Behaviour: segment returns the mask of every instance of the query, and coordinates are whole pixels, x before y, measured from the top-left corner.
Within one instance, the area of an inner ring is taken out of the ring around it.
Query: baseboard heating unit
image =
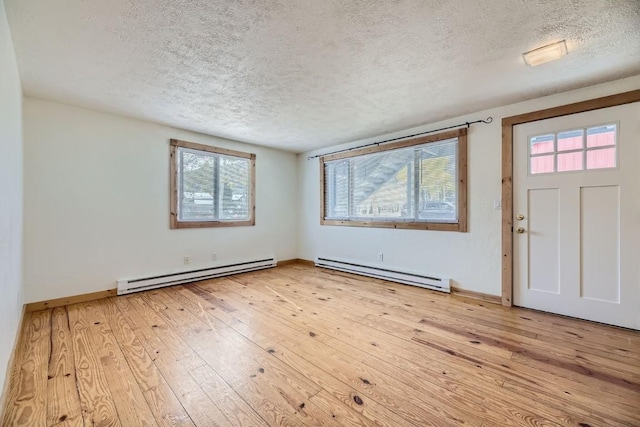
[[[355,274],[377,278],[439,291],[450,293],[450,278],[448,278],[408,271],[403,271],[396,269],[378,267],[365,265],[354,261],[347,261],[318,257],[315,263],[316,266]]]
[[[135,279],[121,280],[117,280],[117,294],[121,295],[175,285],[198,281],[262,269],[270,268],[276,266],[277,262],[275,258],[260,259],[233,263],[211,267],[158,275]]]

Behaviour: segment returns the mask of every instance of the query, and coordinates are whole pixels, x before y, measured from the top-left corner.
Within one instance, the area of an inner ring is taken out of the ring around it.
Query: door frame
[[[502,225],[502,306],[513,306],[513,304],[513,222],[513,127],[517,125],[537,121],[595,110],[632,103],[640,101],[640,89],[555,107],[503,118],[502,123]]]

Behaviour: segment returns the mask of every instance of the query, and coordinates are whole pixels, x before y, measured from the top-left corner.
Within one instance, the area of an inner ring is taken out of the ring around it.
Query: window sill
[[[414,222],[372,221],[337,220],[331,220],[321,219],[321,225],[334,226],[345,226],[360,227],[383,228],[405,229],[420,230],[447,231],[466,232],[467,230],[466,224],[461,222],[453,223],[421,222]]]
[[[243,226],[255,226],[255,222],[252,218],[251,220],[241,221],[174,221],[172,220],[170,229],[202,228],[228,227]]]

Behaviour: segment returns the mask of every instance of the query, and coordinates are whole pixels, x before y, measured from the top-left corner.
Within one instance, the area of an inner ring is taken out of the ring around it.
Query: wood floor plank
[[[410,375],[403,369],[389,364],[383,360],[376,361],[369,358],[367,354],[362,352],[357,347],[343,346],[336,349],[342,350],[345,357],[349,357],[364,363],[372,369],[377,369],[372,373],[368,374],[364,372],[355,376],[355,383],[368,389],[372,384],[383,383],[389,386],[393,379],[377,380],[376,376],[380,377],[388,374],[398,379],[418,395],[425,394],[433,395],[434,386],[440,387],[444,384],[434,384],[424,381],[417,382],[413,380],[415,372]],[[456,395],[445,388],[440,388],[440,395],[434,400],[441,400],[439,405],[435,403],[436,407],[447,407],[436,414],[435,419],[448,419],[453,420],[458,424],[463,423],[465,418],[464,412],[466,407],[466,418],[470,424],[479,416],[489,419],[496,425],[509,425],[509,419],[499,416],[496,406],[497,401],[492,402],[492,414],[485,414],[485,406],[479,406],[469,402],[477,401],[486,404],[483,397],[476,394],[474,399],[469,398],[474,396],[469,390],[463,392],[464,387],[457,386],[456,392],[464,398],[457,400]],[[339,372],[349,372],[347,368],[333,358],[337,357],[335,352],[328,353],[317,346],[313,346],[314,352],[322,360],[327,359],[331,360],[331,365],[338,365]],[[275,349],[281,348],[285,340],[289,340],[294,335],[291,330],[286,330],[274,337]],[[269,330],[279,330],[274,322],[276,318],[260,320],[253,311],[246,321],[250,321],[254,318],[258,321],[271,324]],[[322,340],[322,335],[315,332],[311,340]],[[532,419],[541,418],[525,412],[521,415]],[[463,412],[456,414],[451,410],[456,407]],[[407,399],[400,391],[398,394],[400,398]],[[308,332],[304,332],[302,336],[309,339]],[[428,388],[432,389],[432,393],[426,393]],[[238,316],[241,311],[232,313]],[[226,282],[225,289],[231,285]],[[261,303],[256,301],[255,308]],[[312,330],[317,331],[317,324]],[[507,413],[507,408],[502,412]],[[391,405],[387,400],[386,404]]]
[[[406,421],[376,402],[366,397],[362,398],[358,392],[354,390],[350,393],[343,393],[330,387],[327,390],[323,390],[309,400],[323,411],[335,418],[337,422],[344,426],[348,425],[367,426],[404,426],[411,424]]]
[[[73,422],[69,421],[67,424],[82,423],[82,410],[80,404],[80,399],[76,385],[76,374],[73,353],[73,346],[66,307],[57,307],[52,309],[51,328],[51,348],[48,371],[47,420],[48,425],[60,424],[67,420],[76,420]]]
[[[111,356],[102,356],[100,360],[117,410],[120,422],[125,426],[129,425],[144,426],[157,426],[155,419],[140,389],[133,385],[127,378],[126,370],[119,360]]]
[[[508,340],[515,344],[526,345],[527,348],[538,348],[546,353],[553,352],[558,357],[576,358],[576,348],[567,348],[557,343],[550,345],[545,341],[537,339],[538,333],[524,333],[522,329],[507,327],[495,322],[488,322],[484,319],[476,318],[471,322],[448,316],[445,321],[442,313],[436,308],[431,308],[429,313],[417,313],[417,309],[406,308],[406,304],[398,313],[398,316],[410,321],[430,324],[445,323],[451,326],[456,325],[458,330],[463,330],[469,337],[473,334],[480,335],[485,335],[492,339],[496,339],[496,334],[500,335],[500,340]],[[591,349],[580,348],[578,358],[588,366],[590,362],[600,365],[603,358],[610,362],[610,352],[605,355]],[[632,364],[627,360],[620,363],[607,363],[618,372],[634,375],[640,374],[640,364]],[[395,288],[390,288],[393,292],[391,299],[396,297]]]
[[[194,424],[171,389],[166,383],[160,372],[125,318],[121,314],[112,297],[104,300],[104,307],[107,320],[116,339],[124,354],[134,376],[158,424],[168,426],[188,426]]]
[[[329,349],[325,349],[323,353],[321,348],[316,345],[300,343],[296,346],[299,352],[302,347],[313,348],[314,353],[323,358],[331,359],[338,355],[334,352],[328,353]],[[403,383],[413,389],[418,393],[424,386],[424,384],[415,384],[411,385],[412,381],[411,377],[407,377],[403,371],[396,371],[395,375],[403,378]],[[284,340],[292,336],[295,331],[286,330],[278,335],[274,335],[274,342],[278,342],[281,346]],[[362,386],[361,382],[363,377],[370,377],[372,376],[363,373],[353,377],[352,381]],[[269,329],[278,331],[279,328],[274,324],[275,319],[266,319],[262,321],[271,325]],[[379,369],[381,371],[388,372],[395,369],[393,366],[385,366]],[[310,339],[312,343],[316,336],[309,337],[310,332],[306,332],[301,335],[304,338]],[[473,409],[474,413],[481,412],[483,408],[475,407]],[[446,419],[446,410],[440,414],[441,418]],[[346,352],[347,354],[358,351],[354,348]],[[356,356],[356,359],[361,360],[363,358],[359,355],[352,354],[352,356]],[[255,317],[255,313],[253,313],[248,319]],[[333,365],[339,362],[332,360]],[[344,367],[339,370],[341,371],[345,371]],[[449,401],[449,405],[444,406],[451,406],[451,401]],[[402,396],[402,392],[399,392],[400,396]],[[239,312],[233,312],[234,315]],[[389,380],[388,382],[393,382],[393,380]],[[411,400],[410,396],[408,400]],[[505,420],[501,420],[502,423]]]
[[[191,376],[187,370],[171,359],[168,353],[160,353],[154,361],[163,374],[168,384],[187,413],[195,425],[200,426],[232,426],[230,422],[222,412],[208,396]]]
[[[80,316],[87,320],[90,336],[94,344],[113,397],[119,417],[123,425],[155,426],[155,419],[132,372],[112,331],[112,327],[108,322],[104,308],[104,303],[96,303],[92,301],[78,304]]]
[[[144,396],[148,403],[156,419],[158,425],[170,427],[177,426],[182,427],[195,426],[189,415],[184,408],[175,395],[173,391],[167,383],[162,383],[143,392]]]
[[[189,367],[203,367],[206,363],[183,341],[176,342],[173,335],[165,335],[159,334],[158,319],[154,317],[148,318],[143,317],[136,307],[144,311],[148,310],[140,301],[135,305],[130,303],[135,300],[131,298],[120,298],[115,301],[122,315],[126,318],[135,334],[142,344],[166,382],[194,424],[198,426],[226,426],[231,425],[225,416],[189,374]],[[177,353],[169,350],[175,345],[183,346]],[[165,343],[161,338],[167,339]]]
[[[27,314],[22,326],[2,425],[85,426],[155,425],[172,426],[454,426],[640,426],[640,332],[517,308],[508,308],[413,287],[299,264],[280,267]]]
[[[230,421],[235,425],[267,426],[268,424],[237,394],[210,366],[206,365],[195,370],[190,373],[194,379],[223,412]]]
[[[149,326],[146,330],[151,331],[157,336],[164,345],[165,352],[168,350],[188,371],[195,369],[201,366],[205,363],[185,342],[178,329],[171,326],[163,316],[159,316],[157,312],[146,302],[147,298],[145,298],[143,293],[138,295],[132,295],[126,298],[136,312],[135,315],[143,319],[145,324]]]
[[[314,384],[285,365],[272,358],[269,354],[238,334],[232,335],[223,335],[219,329],[221,325],[211,324],[212,319],[205,317],[200,326],[183,328],[182,332],[190,344],[227,383],[244,399],[252,404],[258,413],[271,424],[302,425],[335,425],[331,419],[310,419],[305,412],[299,408],[300,402],[319,391]],[[190,312],[177,310],[173,311],[174,316],[192,318],[197,325],[197,320]],[[150,293],[159,302],[161,293]],[[244,348],[244,351],[237,352],[236,348]],[[164,307],[161,303],[155,307]],[[165,305],[167,311],[171,309]]]
[[[395,296],[425,304],[435,304],[431,307],[437,311],[456,312],[460,318],[472,317],[474,322],[481,323],[489,318],[501,323],[512,325],[519,328],[524,327],[536,333],[546,334],[551,330],[560,326],[577,327],[581,330],[592,331],[597,327],[598,333],[581,335],[577,333],[568,333],[566,337],[573,345],[582,342],[588,342],[590,347],[596,346],[602,350],[615,352],[621,356],[626,357],[640,358],[640,352],[637,346],[631,346],[632,342],[628,338],[638,335],[632,331],[614,327],[586,322],[560,316],[551,315],[530,310],[514,310],[473,300],[453,303],[446,301],[452,297],[417,288],[372,280],[330,270],[316,269],[309,277],[305,275],[305,282],[328,288],[339,286],[346,287],[351,286],[353,292],[360,293],[363,288],[367,291],[363,294],[372,294],[383,295],[384,300],[392,301]],[[599,343],[600,339],[595,337],[601,334],[627,338],[623,340],[616,340],[617,346],[604,346]],[[287,268],[280,275],[291,278],[295,278],[294,268]],[[328,277],[336,280],[323,281]],[[408,302],[398,304],[406,307]],[[623,349],[617,349],[621,344]]]
[[[299,372],[303,372],[324,390],[311,397],[311,399],[324,391],[328,391],[333,396],[334,412],[323,411],[333,417],[337,413],[343,414],[340,419],[345,418],[344,413],[351,414],[345,419],[360,419],[359,425],[368,425],[372,422],[387,426],[397,426],[406,425],[410,423],[381,405],[365,397],[364,400],[354,388],[337,380],[325,371],[321,370],[314,364],[291,352],[285,351],[280,345],[276,351],[269,341],[264,341],[259,338],[259,333],[245,330],[245,336],[260,345],[269,353],[278,358]],[[204,316],[213,315],[228,325],[232,325],[240,330],[244,327],[243,323],[223,312],[207,310],[199,315]],[[190,306],[191,300],[197,298],[193,293],[184,289],[177,292],[172,292],[170,296],[185,306]],[[339,403],[343,406],[340,410],[334,403]],[[370,414],[375,414],[375,418],[367,419]],[[356,403],[357,399],[362,399],[361,403]],[[208,307],[211,309],[216,307]]]
[[[439,303],[431,308],[435,310],[454,310],[463,316],[473,316],[476,311],[481,312],[483,316],[477,316],[476,321],[486,320],[487,317],[499,320],[500,323],[512,321],[519,322],[515,327],[526,327],[527,332],[533,325],[528,324],[521,318],[520,314],[527,314],[544,326],[534,332],[538,333],[551,329],[556,321],[561,322],[566,320],[564,317],[544,315],[541,318],[537,312],[530,310],[511,310],[472,300],[450,302],[453,297],[413,287],[370,280],[364,277],[346,276],[342,273],[323,269],[317,269],[312,273],[303,275],[307,285],[315,285],[328,288],[343,287],[346,292],[350,286],[353,292],[359,293],[364,288],[366,294],[374,294],[383,296],[384,300],[390,302],[395,301],[401,306],[407,306],[406,299],[408,298],[420,304]],[[278,275],[295,279],[301,277],[298,269],[286,268]],[[595,325],[607,331],[611,330],[615,331],[622,330],[625,334],[630,332],[620,328],[614,328],[602,325]],[[333,280],[326,280],[327,276]],[[590,324],[588,321],[581,324]],[[575,318],[569,320],[575,322]]]
[[[21,345],[15,360],[16,366],[12,376],[12,382],[2,425],[15,426],[47,425],[47,368],[49,363],[51,323],[51,310],[43,310],[25,314],[22,332],[24,335],[21,341]]]
[[[472,377],[474,385],[486,374],[477,368],[467,371],[463,370],[461,366],[455,366],[455,369],[439,360],[435,359],[438,353],[420,348],[418,354],[409,352],[402,345],[410,345],[409,341],[398,341],[401,345],[397,346],[381,339],[376,342],[372,341],[376,332],[365,328],[359,328],[355,332],[346,327],[344,322],[334,322],[327,316],[323,316],[321,322],[316,321],[318,317],[281,311],[276,304],[261,305],[257,302],[245,301],[239,300],[238,304],[248,304],[305,335],[312,331],[317,331],[317,340],[323,341],[337,349],[342,345],[347,345],[350,353],[352,347],[367,348],[369,353],[373,355],[379,354],[381,359],[392,362],[398,366],[411,369],[416,363],[421,368],[427,369],[435,374],[439,374],[445,369],[449,371],[449,378],[455,378],[458,370],[465,374],[459,378]],[[506,378],[498,376],[487,376],[484,380],[499,385],[503,383]],[[244,321],[253,328],[258,331],[260,321],[254,317]],[[227,292],[228,299],[235,297]],[[415,369],[413,373],[423,371],[420,369]],[[243,294],[238,294],[238,298],[243,298]],[[224,285],[226,291],[230,286]]]
[[[589,366],[589,358],[578,355],[573,356],[565,354],[559,354],[554,355],[559,359],[566,359],[564,360],[558,360],[558,364],[563,364],[568,367],[570,365],[576,369],[582,369],[583,365],[586,371],[597,372],[593,377],[602,377],[604,381],[622,386],[622,389],[614,388],[608,391],[615,393],[626,394],[624,388],[634,387],[639,386],[636,375],[633,368],[626,369],[622,371],[613,370],[608,367],[600,368],[593,366]],[[462,343],[473,342],[475,347],[482,348],[481,345],[488,341],[493,345],[488,347],[500,347],[506,350],[511,349],[519,352],[520,354],[528,352],[533,355],[537,354],[529,350],[536,345],[529,339],[521,337],[518,342],[514,342],[508,343],[508,337],[500,341],[495,339],[491,336],[484,340],[475,338],[480,338],[477,334],[473,335],[473,328],[468,328],[463,334],[468,338]],[[459,329],[451,328],[451,321],[445,325],[441,325],[440,328],[446,328],[448,333],[459,333]],[[551,350],[548,346],[545,348],[540,348],[540,352],[548,356]],[[395,334],[402,334],[403,330],[395,330]],[[623,365],[618,364],[616,367],[620,369],[624,369]],[[421,322],[433,323],[423,319]],[[570,364],[566,364],[566,360],[571,360]],[[407,330],[403,332],[407,334],[411,331]],[[402,318],[402,313],[397,315]],[[386,309],[393,311],[391,307]],[[621,377],[623,373],[624,378]]]
[[[176,317],[183,317],[189,320],[188,325],[193,325],[197,318],[201,320],[202,324],[209,327],[210,331],[203,331],[222,345],[227,346],[230,342],[231,346],[230,349],[237,358],[238,362],[262,367],[270,372],[278,375],[280,379],[288,384],[301,395],[313,395],[320,391],[316,384],[310,381],[303,375],[298,372],[289,370],[288,366],[270,357],[269,353],[251,341],[229,328],[215,318],[206,316],[202,317],[193,316],[193,314],[176,308],[172,311]],[[173,304],[159,292],[153,295],[157,298],[161,298],[164,303],[171,305]],[[235,348],[243,348],[244,351],[239,352],[235,352]]]
[[[584,390],[588,390],[591,389],[593,393],[594,391],[598,389],[593,386],[594,385],[584,385],[586,386],[582,389]],[[622,394],[623,394],[627,395],[626,390],[623,390],[621,389],[617,391]],[[388,326],[389,323],[394,323],[386,321],[388,320],[386,316],[385,319],[384,325],[387,326]],[[553,378],[554,381],[557,381],[555,375]]]
[[[175,330],[170,329],[152,310],[150,310],[138,296],[131,296],[126,298],[120,298],[116,299],[116,303],[121,313],[129,322],[141,343],[152,348],[147,348],[147,352],[152,356],[162,353],[162,354],[178,363],[188,371],[199,367],[206,363],[182,340]]]
[[[388,338],[390,337],[385,338],[384,337],[379,341],[384,342],[383,340],[386,340],[388,341],[392,338]],[[536,371],[532,372],[531,378],[535,378],[534,374],[537,372],[534,372]],[[316,306],[312,309],[318,310],[322,310]],[[298,300],[298,303],[301,304],[301,302],[302,301]],[[276,305],[278,303],[276,302],[272,305]],[[366,333],[365,335],[370,335],[370,333]],[[498,366],[502,367],[502,363]],[[330,316],[324,316],[327,317],[332,317]],[[282,304],[286,306],[288,305],[284,304]],[[336,332],[334,329],[334,333]],[[480,366],[477,367],[481,368]]]
[[[70,330],[72,335],[74,359],[78,391],[85,425],[116,426],[122,426],[120,421],[109,385],[107,380],[98,354],[90,334],[88,321],[81,316],[81,307],[77,304],[67,306]]]
[[[161,386],[165,381],[142,345],[126,320],[121,314],[112,298],[108,298],[103,301],[106,319],[117,343],[119,347],[122,351],[141,390],[145,392],[150,389]]]

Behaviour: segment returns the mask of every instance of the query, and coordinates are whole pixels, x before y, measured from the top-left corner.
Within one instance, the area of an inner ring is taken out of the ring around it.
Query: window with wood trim
[[[255,154],[220,148],[172,139],[170,143],[170,166],[171,170],[170,189],[171,196],[170,219],[171,228],[190,228],[236,226],[250,226],[255,224]]]
[[[467,156],[466,129],[462,129],[393,143],[324,156],[320,158],[321,182],[321,225],[331,225],[458,231],[464,232],[467,228]]]

